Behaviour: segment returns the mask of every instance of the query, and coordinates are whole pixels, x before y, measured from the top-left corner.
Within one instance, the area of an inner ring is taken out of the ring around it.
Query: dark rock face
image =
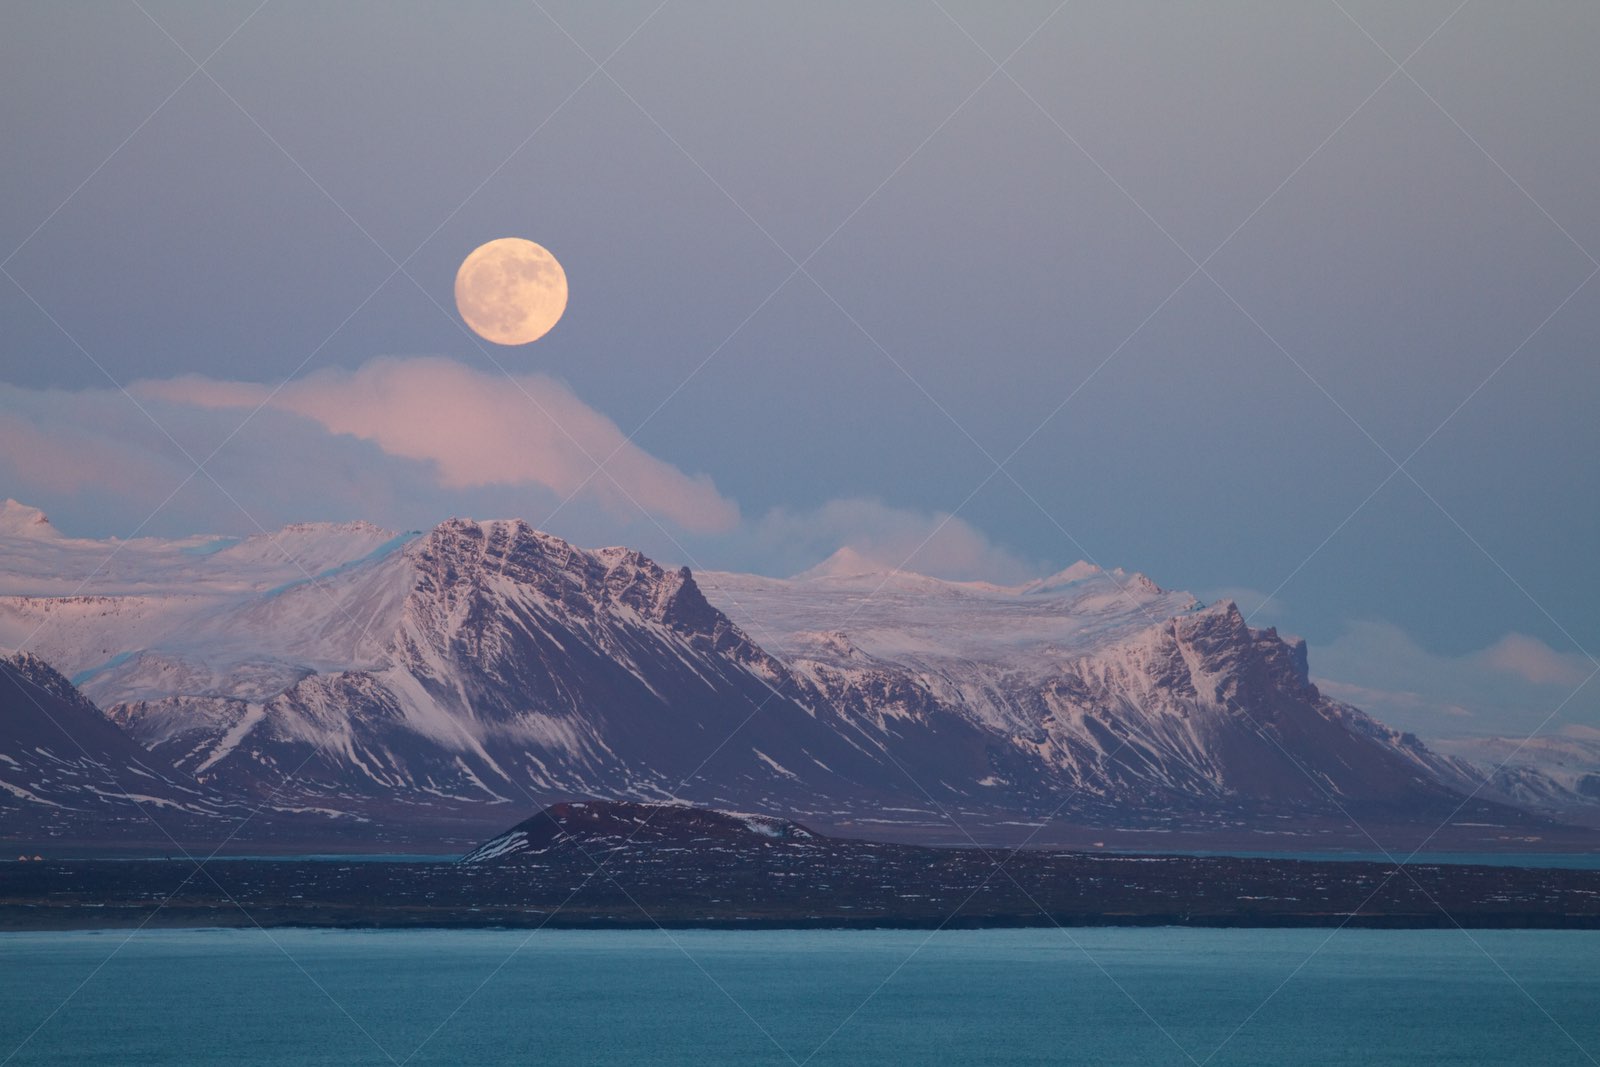
[[[674,804],[644,804],[597,801],[579,801],[556,803],[474,850],[460,861],[466,864],[500,864],[521,862],[556,851],[602,851],[620,847],[663,848],[693,852],[714,849],[764,849],[786,842],[825,840],[819,835],[797,823],[767,816],[734,813]]]
[[[34,655],[22,653],[0,660],[0,804],[10,835],[35,834],[48,827],[67,828],[104,820],[136,824],[177,814],[182,825],[187,817],[220,815],[224,806],[192,780],[152,754],[112,723],[63,676]]]

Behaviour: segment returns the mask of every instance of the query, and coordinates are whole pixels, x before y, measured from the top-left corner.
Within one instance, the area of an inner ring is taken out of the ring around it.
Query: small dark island
[[[1353,862],[1096,852],[929,847],[828,837],[783,819],[681,806],[590,801],[554,804],[457,861],[417,862],[282,859],[51,860],[0,864],[0,930],[139,927],[536,928],[960,928],[1115,925],[1179,925],[1253,927],[1351,926],[1393,928],[1600,928],[1600,871],[1494,866]]]

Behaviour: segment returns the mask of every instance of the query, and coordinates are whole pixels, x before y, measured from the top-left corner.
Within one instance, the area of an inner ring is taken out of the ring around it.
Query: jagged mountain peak
[[[445,520],[426,532],[413,546],[414,553],[439,555],[459,561],[479,561],[494,565],[517,563],[526,565],[551,561],[558,566],[582,551],[557,537],[540,531],[522,519],[485,520],[457,517]]]
[[[1309,679],[1306,643],[1300,638],[1280,636],[1275,628],[1253,630],[1234,601],[1226,600],[1171,619],[1161,626],[1189,653],[1193,670],[1228,679],[1228,686],[1289,693],[1305,699],[1316,700],[1319,694]]]
[[[514,563],[536,566],[546,570],[579,569],[599,561],[604,572],[619,568],[660,568],[637,550],[619,546],[591,549],[580,548],[556,535],[541,530],[521,518],[488,520],[456,517],[441,522],[425,533],[416,547],[421,550],[457,555],[463,558],[477,558],[495,565]]]
[[[1234,600],[1224,599],[1182,616],[1174,617],[1171,621],[1174,628],[1182,634],[1200,637],[1207,635],[1236,639],[1246,639],[1250,632],[1246,619]]]
[[[491,584],[506,583],[535,591],[550,601],[581,607],[580,600],[597,598],[636,611],[641,618],[699,632],[732,626],[704,597],[688,567],[667,568],[635,549],[616,547],[586,550],[519,520],[478,521],[452,518],[436,527],[409,548],[421,571],[419,589],[426,592],[465,585],[481,589]]]
[[[34,687],[66,703],[96,711],[93,704],[63,675],[42,658],[29,651],[18,651],[0,661],[12,669],[19,678]]]

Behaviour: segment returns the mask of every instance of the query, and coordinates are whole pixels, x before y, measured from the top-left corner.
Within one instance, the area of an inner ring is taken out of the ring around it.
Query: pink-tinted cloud
[[[1425,650],[1403,629],[1386,622],[1359,621],[1348,624],[1339,639],[1310,648],[1312,671],[1330,694],[1365,708],[1394,725],[1427,733],[1449,734],[1465,727],[1479,731],[1531,729],[1560,706],[1563,721],[1593,715],[1595,702],[1581,693],[1567,700],[1595,667],[1581,652],[1563,653],[1528,635],[1511,632],[1485,648],[1454,656]]]
[[[483,373],[443,358],[375,358],[355,371],[325,370],[297,380],[275,392],[265,385],[190,377],[137,383],[135,392],[168,402],[208,408],[254,409],[260,405],[309,418],[329,432],[370,441],[390,455],[434,464],[442,488],[457,489],[492,486],[539,485],[561,495],[588,495],[607,503],[624,518],[636,517],[639,509],[698,534],[728,530],[738,522],[738,510],[705,476],[691,477],[633,444],[612,421],[582,402],[566,387],[542,375]]]
[[[841,498],[809,511],[772,510],[755,523],[746,540],[762,553],[760,564],[786,575],[812,566],[841,548],[848,548],[874,566],[897,568],[948,579],[1014,582],[1045,574],[1044,565],[1023,561],[958,516],[899,508],[868,498]]]
[[[1387,690],[1319,678],[1316,682],[1324,693],[1336,699],[1362,708],[1385,719],[1393,720],[1396,709],[1428,718],[1435,716],[1449,716],[1464,719],[1474,718],[1474,713],[1460,704],[1437,700],[1424,694],[1400,690]]]
[[[0,392],[0,456],[6,457],[5,471],[14,492],[71,494],[92,491],[123,496],[141,496],[173,490],[180,478],[169,462],[177,450],[126,399],[103,390],[80,395],[56,391],[32,393],[9,387]]]
[[[1518,633],[1510,633],[1479,654],[1483,662],[1494,669],[1515,675],[1533,684],[1546,684],[1572,687],[1581,683],[1595,667],[1585,656],[1575,653],[1559,653],[1534,637]]]

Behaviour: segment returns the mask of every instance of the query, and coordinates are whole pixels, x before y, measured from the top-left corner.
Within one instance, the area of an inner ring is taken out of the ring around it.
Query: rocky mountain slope
[[[188,830],[196,820],[224,816],[229,807],[185,775],[176,772],[110,722],[61,675],[34,655],[23,653],[0,660],[0,818],[12,834],[25,829],[37,838],[110,823],[145,828],[152,820]]]

